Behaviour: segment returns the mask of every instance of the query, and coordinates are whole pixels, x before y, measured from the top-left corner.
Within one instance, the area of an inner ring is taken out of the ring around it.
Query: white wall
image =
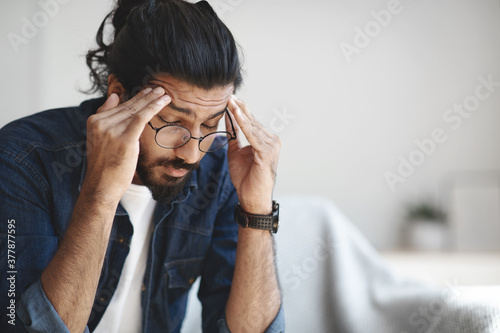
[[[441,188],[463,170],[475,172],[500,170],[500,86],[496,87],[458,127],[458,118],[444,120],[443,115],[456,103],[471,102],[480,76],[500,83],[500,4],[498,0],[473,1],[467,0],[401,0],[385,28],[376,22],[372,13],[388,8],[389,1],[317,0],[304,1],[292,0],[218,0],[212,2],[245,50],[246,83],[240,95],[264,124],[278,132],[284,141],[276,193],[313,193],[329,196],[377,247],[388,249],[397,246],[403,203],[419,196],[446,197]],[[75,85],[86,86],[88,73],[83,55],[92,43],[99,24],[112,5],[110,1],[86,0],[62,0],[56,14],[15,52],[6,35],[10,32],[22,35],[23,17],[31,21],[42,9],[39,2],[24,0],[0,3],[1,66],[2,70],[1,94],[3,103],[0,126],[18,117],[47,108],[76,104],[87,97],[75,91]],[[407,177],[392,190],[383,175],[387,172],[398,173],[399,155],[417,157],[415,140],[429,139],[436,128],[447,138]],[[341,50],[342,43],[355,46],[356,29],[373,28],[369,44],[348,60]]]

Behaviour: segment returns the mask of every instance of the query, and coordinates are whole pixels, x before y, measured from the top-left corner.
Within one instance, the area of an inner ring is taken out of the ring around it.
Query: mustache
[[[158,160],[152,164],[151,163],[151,167],[160,166],[166,167],[170,167],[176,169],[184,169],[189,171],[198,169],[199,165],[199,162],[192,164],[187,163],[183,160],[179,158],[177,158],[172,160],[170,159],[164,159]]]

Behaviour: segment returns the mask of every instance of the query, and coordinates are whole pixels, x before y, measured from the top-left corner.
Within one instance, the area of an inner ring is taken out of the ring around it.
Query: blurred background
[[[283,140],[276,194],[315,194],[330,198],[374,245],[391,260],[404,266],[409,257],[428,263],[450,261],[436,252],[458,253],[457,266],[466,261],[488,267],[499,264],[500,230],[500,0],[418,0],[348,0],[286,0],[216,0],[209,1],[231,30],[242,48],[244,56],[245,84],[238,93],[263,124],[279,135]],[[84,56],[88,49],[95,46],[95,34],[103,18],[113,8],[113,0],[18,0],[0,3],[2,110],[0,114],[0,126],[20,117],[51,108],[75,105],[90,97],[77,91],[90,86]],[[434,255],[414,254],[421,250],[430,250]],[[481,265],[478,258],[490,260]]]

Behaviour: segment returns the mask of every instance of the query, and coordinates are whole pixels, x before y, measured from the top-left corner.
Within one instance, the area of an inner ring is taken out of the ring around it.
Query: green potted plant
[[[406,223],[405,227],[406,237],[406,245],[412,249],[419,250],[441,250],[445,248],[447,239],[448,231],[446,220],[447,220],[447,214],[440,206],[431,200],[426,199],[411,203],[406,206]]]

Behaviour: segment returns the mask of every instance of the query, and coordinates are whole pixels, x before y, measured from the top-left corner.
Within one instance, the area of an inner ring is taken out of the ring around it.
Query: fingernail
[[[157,87],[152,91],[156,94],[160,94],[164,92],[163,88],[161,87]]]
[[[150,87],[148,87],[143,90],[143,94],[147,94],[152,91],[152,88]]]
[[[161,97],[156,101],[157,106],[158,105],[163,105],[170,101],[170,96],[166,95],[165,95]]]

